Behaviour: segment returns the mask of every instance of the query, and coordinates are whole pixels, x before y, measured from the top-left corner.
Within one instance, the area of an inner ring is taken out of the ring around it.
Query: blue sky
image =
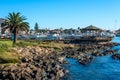
[[[77,27],[83,28],[88,26],[91,25],[91,24],[103,29],[106,29],[115,30],[120,28],[120,0],[0,0],[0,16],[1,18],[5,18],[8,14],[8,13],[13,12],[20,12],[20,13],[28,18],[27,20],[30,24],[30,27],[33,28],[34,28],[34,24],[37,22],[39,24],[40,28],[46,28],[53,29],[62,27],[63,28],[72,28],[77,29]]]

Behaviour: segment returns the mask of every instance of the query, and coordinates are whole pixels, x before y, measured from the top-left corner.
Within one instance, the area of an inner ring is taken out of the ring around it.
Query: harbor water
[[[90,64],[86,65],[82,65],[78,63],[76,59],[69,58],[65,59],[70,63],[65,65],[64,64],[64,68],[70,71],[69,72],[69,73],[66,79],[64,80],[120,80],[120,60],[113,59],[112,60],[111,55],[107,56],[100,56],[95,58]],[[114,37],[112,41],[113,42],[115,42],[120,43],[120,37]],[[117,47],[113,47],[119,49],[118,53],[120,53],[120,46],[115,46]]]

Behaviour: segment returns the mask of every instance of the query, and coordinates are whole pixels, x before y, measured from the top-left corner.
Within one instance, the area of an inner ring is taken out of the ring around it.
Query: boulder
[[[119,59],[120,61],[120,54],[113,54],[112,57],[114,59]]]

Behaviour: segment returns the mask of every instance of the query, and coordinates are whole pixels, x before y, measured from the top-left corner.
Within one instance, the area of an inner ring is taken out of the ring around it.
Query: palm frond
[[[7,21],[2,25],[6,25],[7,27],[5,28],[9,28],[10,32],[12,32],[13,33],[15,29],[19,30],[16,32],[21,31],[28,31],[29,29],[29,23],[28,22],[24,22],[27,18],[25,16],[21,16],[21,15],[18,11],[17,13],[13,12],[14,13],[8,13],[10,14],[6,17]]]

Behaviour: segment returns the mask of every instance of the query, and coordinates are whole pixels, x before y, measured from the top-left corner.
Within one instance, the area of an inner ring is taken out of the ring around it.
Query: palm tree
[[[14,37],[13,42],[13,44],[15,44],[17,40],[17,35],[19,31],[29,31],[29,23],[28,22],[24,22],[24,20],[28,19],[24,17],[26,16],[21,16],[21,15],[18,11],[17,13],[13,12],[14,13],[9,13],[9,14],[6,18],[6,20],[4,24],[3,23],[3,28],[8,29],[9,29],[12,34],[13,32]],[[5,26],[6,26],[6,27],[5,28]]]

